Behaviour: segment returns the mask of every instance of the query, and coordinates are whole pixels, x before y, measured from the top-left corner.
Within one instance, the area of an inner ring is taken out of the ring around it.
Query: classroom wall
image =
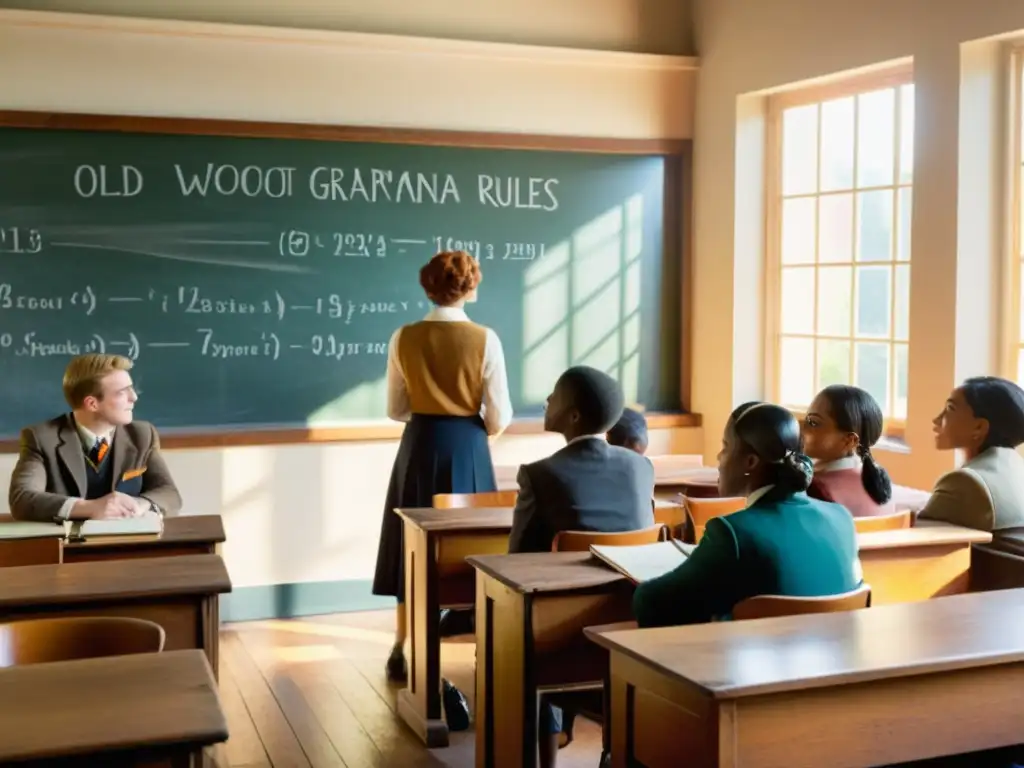
[[[940,473],[954,467],[954,456],[934,451],[930,423],[955,383],[972,374],[997,372],[1000,367],[1000,270],[1009,219],[1003,206],[1008,173],[1006,96],[1008,55],[1002,42],[991,38],[1024,29],[1024,3],[999,0],[858,0],[698,0],[695,9],[695,34],[701,65],[695,124],[694,222],[695,282],[693,408],[704,415],[704,452],[707,459],[717,450],[718,430],[735,403],[764,394],[763,234],[765,94],[784,86],[890,62],[913,59],[916,84],[916,147],[910,320],[908,452],[879,454],[898,482],[928,488]]]
[[[684,58],[354,34],[33,13],[0,10],[0,71],[18,76],[0,78],[0,108],[267,120],[642,138],[686,138],[691,135],[695,61]],[[168,462],[191,513],[223,513],[228,539],[223,551],[237,592],[223,606],[226,618],[336,610],[374,605],[368,593],[386,489],[397,442],[379,442],[168,451]],[[495,464],[506,465],[540,458],[559,447],[559,439],[549,435],[509,435],[494,446]],[[698,453],[704,441],[699,429],[657,430],[652,436],[651,453]],[[592,39],[586,23],[574,39],[570,22],[538,5],[533,11],[580,44]],[[599,2],[600,28],[606,41],[623,3]],[[0,478],[8,478],[15,456],[0,454]],[[446,3],[453,18],[458,4]],[[145,418],[145,399],[137,412]]]

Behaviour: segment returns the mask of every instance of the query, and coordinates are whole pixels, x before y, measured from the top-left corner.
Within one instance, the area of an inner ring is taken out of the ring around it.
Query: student
[[[637,586],[632,604],[640,627],[694,624],[728,616],[737,602],[756,595],[821,596],[840,594],[855,589],[861,581],[857,541],[852,517],[842,506],[810,498],[805,492],[812,479],[812,461],[800,453],[800,426],[790,411],[770,403],[747,403],[734,410],[727,423],[719,456],[719,489],[721,496],[747,496],[747,508],[728,516],[709,520],[703,538],[691,555],[673,571]]]
[[[481,273],[477,260],[464,251],[439,252],[419,271],[420,284],[434,307],[423,320],[399,328],[390,339],[387,368],[389,418],[406,423],[389,484],[383,516],[372,593],[397,597],[395,641],[385,669],[389,680],[400,682],[407,680],[407,665],[404,653],[406,632],[403,524],[394,510],[401,507],[432,507],[434,494],[496,491],[496,484],[487,437],[501,433],[511,421],[512,411],[501,342],[494,331],[471,321],[463,307],[476,299]]]
[[[561,434],[566,440],[566,446],[543,460],[521,466],[518,475],[519,491],[510,537],[509,552],[550,552],[556,533],[567,530],[614,532],[643,529],[654,525],[652,502],[654,487],[654,470],[650,461],[635,451],[609,444],[604,436],[622,415],[624,398],[621,388],[613,378],[594,368],[579,366],[568,369],[561,375],[548,399],[544,420],[544,430]],[[545,695],[540,702],[538,741],[541,768],[554,768],[559,747],[571,743],[574,709],[566,713],[564,733],[562,711]],[[566,703],[571,706],[584,704],[579,697],[568,696]]]
[[[869,393],[855,386],[833,385],[822,390],[810,405],[802,426],[804,453],[815,461],[814,478],[807,492],[812,497],[841,504],[857,518],[895,513],[889,476],[871,454],[871,449],[882,435],[883,417],[880,407]]]
[[[626,408],[618,421],[606,434],[607,442],[611,445],[629,449],[641,455],[645,455],[648,445],[648,430],[645,418],[640,412]]]
[[[936,484],[929,500],[918,516],[922,519],[938,520],[989,532],[1024,525],[1024,459],[1014,450],[1024,442],[1024,391],[1013,382],[998,377],[985,376],[968,379],[951,393],[941,413],[934,419],[935,445],[938,450],[962,449],[965,461],[960,468],[941,477]]]
[[[63,377],[63,392],[72,412],[22,430],[19,456],[12,474],[9,496],[10,512],[16,519],[42,521],[132,517],[151,512],[169,516],[179,513],[182,501],[160,451],[158,434],[152,424],[132,419],[138,396],[129,373],[133,363],[123,356],[89,353],[71,359]]]
[[[603,438],[608,429],[618,420],[623,408],[623,394],[617,382],[605,373],[586,366],[569,368],[559,379],[548,399],[543,429],[563,435],[568,445],[547,458],[521,466],[518,474],[519,492],[514,513],[509,552],[550,552],[555,534],[565,530],[582,530],[611,532],[641,529],[654,525],[651,501],[654,487],[654,471],[650,460],[622,447],[610,445]]]

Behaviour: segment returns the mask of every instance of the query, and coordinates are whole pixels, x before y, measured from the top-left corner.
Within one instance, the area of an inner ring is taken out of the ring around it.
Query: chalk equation
[[[11,354],[17,357],[45,358],[50,357],[70,357],[81,354],[100,353],[121,354],[137,362],[145,350],[147,355],[154,352],[163,355],[179,351],[217,360],[262,358],[277,361],[288,355],[304,354],[309,356],[339,361],[347,357],[387,355],[387,341],[355,341],[330,333],[311,334],[302,338],[282,340],[281,336],[271,331],[254,331],[247,334],[219,332],[211,328],[199,328],[189,338],[142,338],[132,331],[121,337],[93,333],[79,338],[59,337],[32,331],[17,338],[13,333],[0,331],[0,356]]]
[[[167,239],[159,245],[164,249],[205,247],[218,254],[226,249],[258,254],[261,248],[274,249],[278,256],[288,259],[303,259],[320,255],[345,258],[380,259],[412,253],[422,258],[433,252],[457,250],[465,250],[481,260],[534,261],[545,257],[546,246],[543,242],[515,241],[489,242],[468,236],[434,235],[427,237],[398,237],[388,234],[369,231],[327,232],[312,232],[302,229],[281,230],[275,240],[254,236],[246,239],[221,237]],[[34,255],[44,251],[44,239],[40,230],[14,226],[0,229],[0,254]],[[132,252],[131,244],[120,245],[74,241],[54,241],[48,246],[58,249],[79,249],[108,248],[118,251]]]
[[[68,294],[34,294],[19,292],[11,283],[0,283],[0,310],[23,310],[29,312],[58,312],[77,308],[87,315],[94,315],[98,305],[144,306],[164,314],[178,313],[190,315],[239,316],[271,316],[282,322],[291,314],[322,316],[348,325],[365,315],[398,314],[423,310],[428,306],[423,300],[364,300],[333,293],[301,301],[288,300],[279,290],[265,297],[245,297],[210,293],[197,285],[177,286],[168,291],[149,287],[135,294],[98,295],[90,285]]]

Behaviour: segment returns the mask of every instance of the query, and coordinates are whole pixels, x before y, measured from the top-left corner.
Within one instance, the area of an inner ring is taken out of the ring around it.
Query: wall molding
[[[277,584],[234,588],[231,593],[221,596],[220,603],[220,615],[222,623],[291,618],[337,613],[394,609],[395,598],[372,595],[372,579]]]
[[[1,9],[0,25],[90,31],[115,31],[127,34],[156,35],[229,40],[271,44],[342,47],[376,53],[420,54],[444,58],[526,61],[534,64],[588,66],[657,70],[669,72],[696,71],[700,62],[696,57],[595,50],[506,43],[498,43],[343,31],[285,28],[251,25],[125,17],[9,9]]]

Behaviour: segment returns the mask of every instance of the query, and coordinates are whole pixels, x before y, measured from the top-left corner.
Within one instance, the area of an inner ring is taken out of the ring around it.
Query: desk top
[[[1,762],[76,756],[104,750],[185,745],[203,746],[227,740],[228,731],[206,656],[200,649],[19,666],[0,670],[0,720],[4,725],[4,736],[0,743]],[[97,706],[97,691],[102,691],[102,706]]]
[[[451,531],[467,533],[481,531],[510,531],[512,526],[514,507],[500,507],[490,508],[476,507],[443,509],[427,508],[400,508],[396,510],[397,514],[405,520],[426,531]]]
[[[121,560],[12,567],[2,569],[0,581],[0,611],[29,606],[69,605],[107,600],[128,600],[153,598],[171,595],[183,596],[226,593],[231,591],[231,582],[222,558],[218,555],[204,554]]]
[[[587,589],[621,582],[629,585],[628,580],[620,573],[606,566],[588,552],[546,552],[497,555],[482,555],[465,558],[468,563],[512,589],[523,594]]]
[[[602,634],[584,630],[597,644],[633,658],[671,678],[688,682],[712,698],[726,699],[943,672],[1024,661],[1024,623],[1019,618],[1024,608],[1024,589],[967,594],[845,612],[641,630],[613,631]]]
[[[64,544],[65,548],[70,550],[107,548],[114,549],[129,548],[140,545],[173,547],[179,545],[203,543],[214,544],[223,543],[226,539],[222,517],[218,515],[189,515],[166,517],[163,522],[163,531],[157,536],[150,535],[138,536],[128,535],[91,537],[81,542],[69,542]]]
[[[921,520],[915,527],[895,530],[857,533],[859,551],[865,551],[951,544],[989,543],[993,534],[943,523],[927,523]]]

